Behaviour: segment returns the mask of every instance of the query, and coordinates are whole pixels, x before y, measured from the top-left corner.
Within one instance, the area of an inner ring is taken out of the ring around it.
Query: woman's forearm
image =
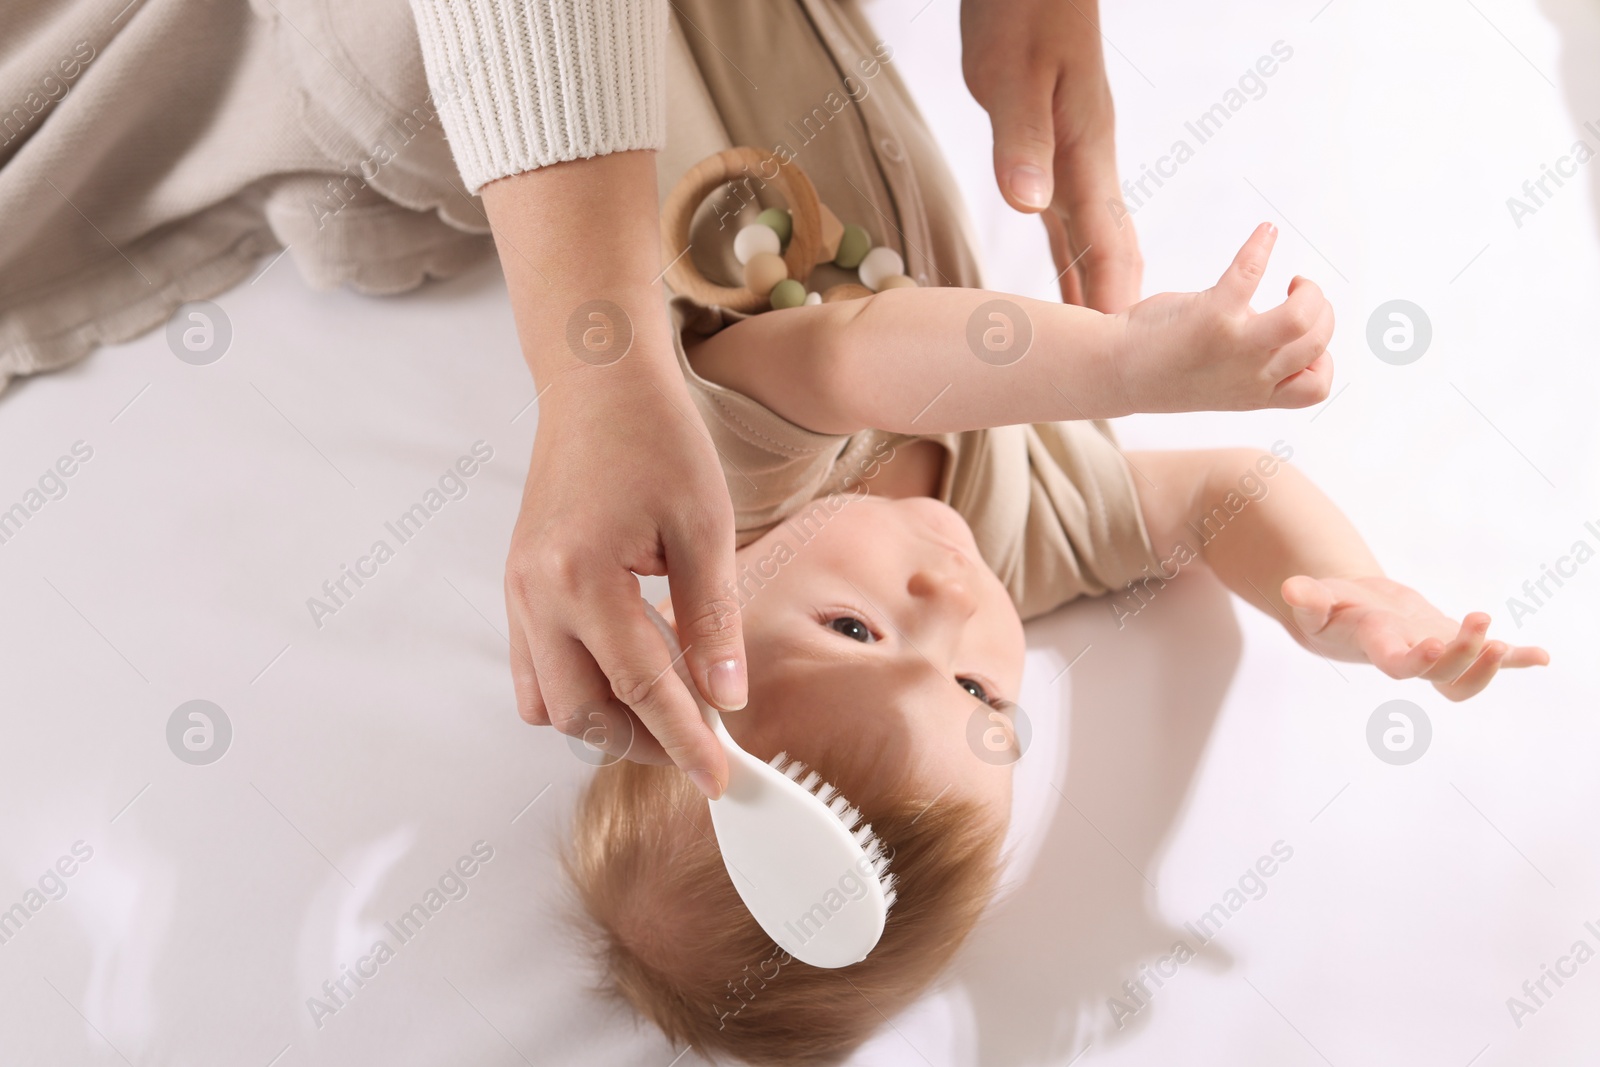
[[[654,151],[628,151],[556,164],[491,182],[482,193],[507,281],[525,358],[540,388],[558,384],[570,373],[593,379],[603,369],[613,381],[678,379],[663,302]]]
[[[871,297],[757,315],[713,336],[692,352],[694,367],[706,377],[751,396],[794,423],[818,432],[848,433],[869,427],[896,432],[939,433],[1021,423],[1107,418],[1129,413],[1118,378],[1114,351],[1123,330],[1117,318],[1080,307],[981,290],[958,288],[892,289]]]

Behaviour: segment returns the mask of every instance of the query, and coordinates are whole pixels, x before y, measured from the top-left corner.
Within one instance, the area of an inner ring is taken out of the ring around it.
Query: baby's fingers
[[[1269,223],[1261,223],[1242,247],[1213,290],[1227,303],[1241,310],[1247,308],[1263,275],[1278,233],[1277,228]]]
[[[1251,342],[1267,349],[1277,349],[1308,334],[1321,323],[1325,310],[1331,313],[1331,306],[1317,285],[1304,277],[1296,276],[1289,285],[1287,299],[1280,305],[1256,316],[1250,323],[1249,334]],[[1327,326],[1331,335],[1331,320]]]
[[[1334,330],[1335,321],[1331,304],[1324,302],[1317,313],[1318,317],[1304,333],[1275,350],[1267,361],[1266,373],[1272,380],[1281,380],[1309,366],[1326,351]]]
[[[1457,635],[1447,646],[1444,653],[1426,676],[1437,683],[1449,683],[1458,679],[1474,664],[1482,650],[1490,621],[1488,614],[1477,612],[1468,615],[1463,621]]]
[[[1435,638],[1430,638],[1411,646],[1396,634],[1390,634],[1381,639],[1369,653],[1369,658],[1373,664],[1391,678],[1400,679],[1423,676],[1444,653],[1445,643]]]
[[[1276,385],[1268,402],[1268,406],[1290,409],[1303,408],[1319,403],[1329,397],[1333,376],[1333,364],[1331,355],[1324,351],[1305,368],[1287,377]]]
[[[1502,668],[1522,668],[1536,666],[1547,666],[1550,661],[1549,653],[1541,647],[1535,646],[1512,646],[1501,664]]]
[[[1467,670],[1452,682],[1435,681],[1435,686],[1438,691],[1452,701],[1462,701],[1482,691],[1491,681],[1502,665],[1509,648],[1504,642],[1491,641],[1483,648],[1482,652]]]

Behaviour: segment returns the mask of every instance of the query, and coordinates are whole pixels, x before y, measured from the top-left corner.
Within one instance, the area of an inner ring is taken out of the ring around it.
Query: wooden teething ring
[[[730,287],[715,284],[704,277],[685,252],[689,245],[689,231],[696,210],[708,194],[724,183],[752,176],[758,181],[774,184],[784,196],[792,221],[792,236],[784,256],[789,278],[805,283],[819,258],[822,246],[820,202],[812,182],[796,162],[780,163],[775,176],[767,178],[763,168],[776,157],[753,147],[732,147],[703,160],[685,173],[666,199],[662,212],[662,239],[666,255],[675,257],[665,276],[670,289],[706,305],[716,305],[745,313],[760,311],[768,305],[768,297],[744,286]]]

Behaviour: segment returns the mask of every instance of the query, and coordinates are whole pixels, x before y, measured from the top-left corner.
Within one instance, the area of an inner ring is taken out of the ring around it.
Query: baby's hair
[[[679,1047],[688,1043],[704,1056],[728,1056],[772,1067],[820,1067],[841,1062],[885,1021],[917,998],[944,969],[987,905],[996,886],[1004,827],[972,801],[904,796],[884,787],[904,774],[879,777],[882,768],[862,767],[864,752],[805,761],[860,808],[890,855],[898,895],[877,948],[862,962],[842,969],[817,969],[787,955],[766,935],[745,908],[722,862],[705,800],[678,768],[620,762],[597,771],[580,798],[563,864],[576,896],[578,924],[589,934],[605,991],[620,997],[653,1022]]]

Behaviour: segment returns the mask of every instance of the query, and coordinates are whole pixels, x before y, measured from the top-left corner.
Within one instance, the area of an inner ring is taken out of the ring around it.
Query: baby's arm
[[[1309,479],[1271,454],[1242,450],[1134,452],[1127,458],[1143,477],[1136,478],[1140,503],[1163,574],[1126,595],[1143,600],[1157,594],[1160,582],[1198,556],[1236,593],[1280,621],[1299,644],[1333,659],[1372,663],[1393,678],[1423,677],[1451,700],[1465,700],[1485,687],[1500,668],[1548,664],[1544,649],[1486,640],[1489,616],[1474,612],[1457,624],[1410,588],[1388,579],[1353,525]]]
[[[1114,317],[1076,306],[962,288],[895,289],[857,300],[764,313],[729,327],[703,342],[689,354],[701,375],[750,396],[796,424],[821,433],[848,433],[867,428],[913,433],[959,431],[1010,424],[1116,417],[1136,412],[1304,407],[1326,397],[1332,372],[1326,346],[1333,329],[1332,309],[1314,284],[1296,277],[1283,304],[1259,315],[1248,306],[1275,240],[1276,230],[1264,224],[1251,236],[1216,286],[1198,294],[1160,294]],[[1021,340],[1030,333],[1032,339],[1019,359]]]

